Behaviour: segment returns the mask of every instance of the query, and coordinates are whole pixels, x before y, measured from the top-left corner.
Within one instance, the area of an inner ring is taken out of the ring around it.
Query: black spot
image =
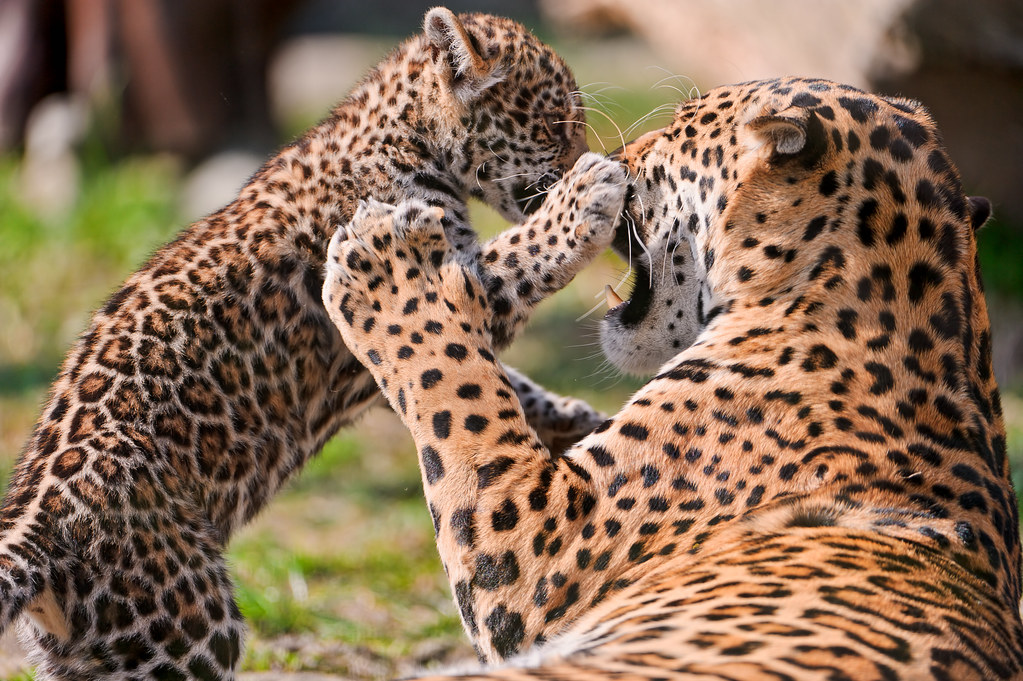
[[[881,395],[890,392],[894,386],[894,378],[889,368],[882,364],[874,362],[864,364],[864,368],[874,377],[874,381],[869,390],[870,394]]]
[[[487,488],[505,473],[513,465],[514,461],[511,457],[504,456],[496,459],[490,463],[480,467],[477,472],[478,482],[478,487],[481,489]]]
[[[827,216],[821,215],[812,219],[807,225],[804,231],[802,238],[803,241],[811,241],[819,235],[827,224]]]
[[[465,418],[464,425],[466,430],[477,434],[483,432],[489,424],[489,420],[484,416],[476,414],[470,414]]]
[[[475,543],[475,528],[474,511],[470,508],[462,508],[454,511],[451,516],[451,525],[457,543],[462,546],[472,547]]]
[[[624,436],[628,438],[640,441],[646,440],[649,434],[649,432],[646,427],[634,422],[624,423],[620,428],[620,433]]]
[[[509,610],[503,604],[496,607],[486,618],[483,623],[491,633],[491,642],[500,657],[506,658],[517,653],[525,635],[525,631],[521,614]]]
[[[838,311],[838,320],[837,327],[842,334],[847,339],[852,340],[856,338],[856,330],[855,326],[858,316],[856,311],[849,308],[844,308]]]
[[[821,100],[817,97],[808,93],[799,93],[793,97],[791,104],[792,106],[803,107],[812,107],[821,103]]]
[[[879,151],[886,149],[889,145],[891,140],[891,134],[889,129],[883,126],[879,126],[874,128],[869,137],[869,141],[872,148]]]
[[[959,263],[962,257],[962,251],[960,245],[960,238],[956,226],[949,223],[942,225],[941,233],[936,248],[938,253],[946,265],[952,268],[956,267]]]
[[[433,429],[435,436],[439,439],[445,439],[450,436],[451,418],[451,412],[447,410],[438,412],[433,415]]]
[[[959,306],[953,294],[947,292],[942,294],[942,305],[940,311],[932,315],[929,320],[931,326],[943,339],[950,339],[958,336],[961,332],[963,320]]]
[[[464,360],[468,354],[465,345],[454,343],[449,343],[445,349],[445,355],[460,362]]]
[[[520,570],[514,552],[506,551],[499,559],[487,553],[481,553],[476,556],[476,568],[472,584],[488,591],[492,591],[502,586],[514,583],[520,575]]]
[[[427,445],[421,449],[420,454],[424,473],[429,484],[433,484],[444,476],[445,472],[443,464],[438,451],[431,446]]]
[[[838,356],[829,348],[826,345],[818,344],[811,347],[807,353],[801,365],[804,371],[811,372],[821,369],[827,369],[832,368],[837,364]]]
[[[887,245],[897,245],[904,237],[908,228],[908,220],[905,214],[900,212],[895,217],[890,228],[885,237]]]
[[[462,618],[469,630],[473,635],[478,634],[479,630],[475,616],[473,592],[473,588],[471,583],[465,580],[461,580],[455,584],[454,591],[457,604]]]
[[[456,392],[457,396],[462,399],[471,400],[479,399],[482,393],[482,388],[477,384],[471,383],[467,383],[459,386]]]
[[[491,526],[495,532],[509,531],[515,528],[519,519],[519,514],[516,505],[509,499],[505,499],[500,508],[491,514]]]
[[[430,369],[423,372],[421,376],[421,384],[424,389],[429,389],[434,387],[443,377],[441,371],[437,369]]]
[[[593,445],[587,450],[597,465],[601,467],[607,467],[613,465],[615,461],[612,455],[603,447],[599,445]]]
[[[793,463],[789,463],[779,467],[779,479],[787,481],[792,479],[799,468],[797,464]]]
[[[839,104],[849,112],[851,116],[856,122],[861,123],[865,122],[878,110],[878,105],[873,101],[863,98],[839,97]]]
[[[872,224],[872,219],[877,211],[878,205],[877,201],[873,199],[867,199],[860,204],[857,215],[857,235],[862,244],[867,247],[873,246],[875,239],[874,230]]]
[[[905,117],[898,115],[894,117],[896,125],[899,129],[902,135],[914,148],[918,148],[928,141],[929,135],[925,127],[914,121]]]
[[[934,187],[932,183],[925,179],[921,179],[917,184],[915,196],[919,204],[924,207],[930,207],[937,205],[937,195]]]
[[[925,262],[919,261],[913,265],[908,274],[909,286],[908,294],[911,302],[915,304],[919,303],[929,287],[939,285],[943,280],[942,274]]]
[[[904,139],[897,139],[892,141],[889,148],[889,152],[894,159],[901,162],[909,161],[913,156],[913,151],[909,144]]]

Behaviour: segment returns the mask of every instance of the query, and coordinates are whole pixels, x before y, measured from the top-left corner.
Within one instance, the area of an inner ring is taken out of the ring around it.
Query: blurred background
[[[400,39],[416,31],[430,2],[381,0],[0,0],[0,488],[29,431],[61,358],[101,301],[160,244],[189,222],[225,204],[269,154],[316,121]],[[1023,83],[1023,4],[1017,0],[819,0],[524,0],[450,1],[452,10],[493,12],[519,19],[562,52],[587,94],[592,148],[608,150],[671,119],[668,104],[720,84],[788,74],[820,76],[925,102],[939,123],[969,193],[990,197],[997,216],[978,236],[994,330],[995,370],[1004,391],[1011,455],[1023,483]],[[375,678],[470,658],[436,555],[411,443],[395,416],[380,409],[336,439],[232,546],[231,558],[241,606],[252,630],[244,664],[251,678],[280,678],[283,670]],[[602,287],[623,275],[622,263],[609,254],[543,308],[529,330],[505,358],[557,391],[582,396],[611,413],[640,384],[603,364],[596,341]],[[0,644],[0,679],[32,678],[10,637]],[[476,204],[472,217],[483,233],[494,233],[504,225],[494,213]]]

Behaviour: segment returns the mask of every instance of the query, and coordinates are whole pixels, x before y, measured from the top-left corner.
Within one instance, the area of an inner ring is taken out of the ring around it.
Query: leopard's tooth
[[[613,308],[623,303],[623,299],[615,292],[611,285],[605,285],[605,295],[608,307]]]

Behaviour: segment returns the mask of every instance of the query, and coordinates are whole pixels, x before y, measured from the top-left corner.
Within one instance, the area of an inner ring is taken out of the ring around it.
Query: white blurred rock
[[[665,59],[667,68],[696,80],[702,87],[784,75],[816,76],[865,87],[879,47],[888,41],[889,26],[912,0],[863,0],[853,3],[830,0],[642,0],[540,0],[543,13],[566,31],[626,28],[644,38]]]
[[[42,99],[33,109],[26,123],[25,150],[19,178],[20,198],[25,205],[42,217],[55,220],[65,216],[78,197],[80,174],[75,148],[85,132],[88,122],[88,110],[82,101],[65,94],[55,94]]]
[[[252,174],[262,166],[266,159],[255,154],[241,151],[226,151],[210,157],[197,166],[186,178],[182,186],[180,213],[190,222],[198,219],[218,210],[233,200]]]
[[[325,116],[336,102],[341,100],[354,85],[393,48],[393,41],[348,35],[308,35],[290,40],[279,49],[272,62],[269,74],[269,92],[272,113],[278,122],[286,124]]]

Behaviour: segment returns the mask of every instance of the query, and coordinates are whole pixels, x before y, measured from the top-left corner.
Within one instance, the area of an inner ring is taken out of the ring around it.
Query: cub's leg
[[[216,532],[191,509],[172,502],[161,508],[139,508],[131,516],[108,513],[96,527],[70,529],[92,534],[87,555],[64,554],[52,562],[42,600],[60,604],[49,611],[22,619],[21,635],[37,665],[36,678],[49,681],[110,681],[128,679],[233,679],[240,658],[245,625],[234,600],[231,581]],[[133,529],[129,539],[125,538],[128,526]]]
[[[620,166],[595,153],[583,155],[558,183],[551,188],[539,210],[522,223],[499,234],[483,245],[477,262],[459,253],[459,260],[468,267],[474,267],[484,283],[491,313],[490,328],[495,347],[502,348],[521,330],[537,303],[568,284],[578,271],[609,246],[614,231],[590,229],[591,224],[615,225],[622,207],[625,176]],[[520,400],[527,420],[550,450],[558,454],[591,431],[607,418],[582,401],[550,392],[512,368],[504,367]]]
[[[506,365],[502,365],[509,380],[521,404],[526,420],[553,455],[560,455],[569,447],[583,438],[599,425],[606,420],[607,416],[596,410],[582,399],[557,394],[547,390],[517,370]]]

